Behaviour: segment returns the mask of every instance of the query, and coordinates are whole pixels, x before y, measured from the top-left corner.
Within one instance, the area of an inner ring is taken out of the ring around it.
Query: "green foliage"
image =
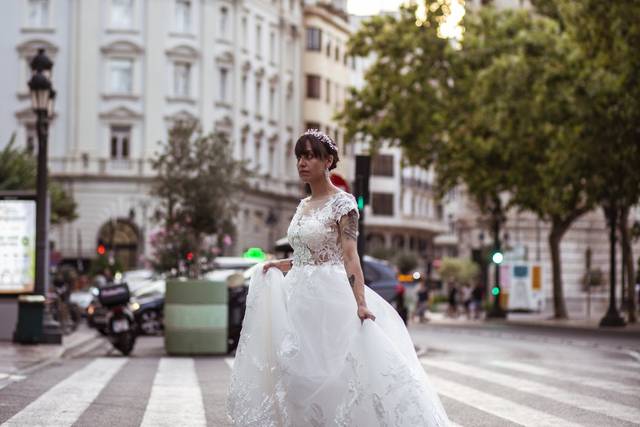
[[[8,144],[0,153],[0,191],[32,191],[36,189],[37,171],[37,162],[35,158],[26,151],[16,149],[14,146],[15,140],[15,133]],[[56,225],[74,221],[77,217],[77,206],[72,196],[66,192],[60,183],[50,180],[49,183],[49,193],[51,200],[51,224]]]
[[[193,276],[198,276],[200,272],[200,260],[210,258],[212,254],[210,241],[216,236],[219,241],[224,234],[234,234],[233,220],[237,213],[237,198],[247,186],[247,178],[251,176],[245,166],[245,162],[236,161],[232,155],[232,146],[227,136],[221,132],[208,135],[199,135],[197,131],[198,125],[194,122],[180,122],[170,130],[168,142],[151,162],[157,176],[152,188],[152,195],[158,197],[160,204],[154,215],[156,220],[163,225],[164,235],[158,239],[155,248],[156,266],[163,269],[169,266],[178,267],[186,252],[193,252],[194,260],[188,273]]]
[[[92,260],[89,272],[89,276],[93,277],[104,272],[107,268],[110,269],[111,273],[114,274],[117,272],[122,272],[123,268],[122,263],[115,257],[112,262],[107,254],[104,255],[100,255]]]
[[[398,269],[400,273],[404,274],[408,274],[414,271],[418,264],[418,259],[415,253],[409,252],[400,252],[394,257],[394,262]]]
[[[466,259],[458,258],[444,257],[438,270],[438,272],[443,281],[461,284],[469,284],[477,277],[479,270],[477,264],[470,260]]]
[[[367,251],[373,257],[378,259],[387,260],[392,260],[395,254],[395,250],[381,246],[377,246]]]

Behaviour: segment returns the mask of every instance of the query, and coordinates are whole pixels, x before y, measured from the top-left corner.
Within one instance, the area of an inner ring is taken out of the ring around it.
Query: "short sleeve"
[[[355,212],[357,218],[359,218],[359,213],[356,201],[353,195],[345,192],[338,196],[333,204],[332,210],[333,212],[333,217],[335,221],[339,222],[343,216],[353,211]]]

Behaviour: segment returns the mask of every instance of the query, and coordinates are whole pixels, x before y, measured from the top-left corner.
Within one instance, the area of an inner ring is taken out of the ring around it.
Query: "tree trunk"
[[[637,319],[636,315],[634,271],[632,247],[628,222],[630,207],[624,207],[621,211],[619,228],[620,232],[623,263],[623,267],[626,271],[626,279],[627,321],[630,323],[636,323]]]
[[[563,236],[569,227],[557,219],[552,219],[552,227],[548,237],[551,255],[552,267],[553,298],[554,304],[554,319],[567,319],[568,317],[564,296],[562,278],[560,243]]]

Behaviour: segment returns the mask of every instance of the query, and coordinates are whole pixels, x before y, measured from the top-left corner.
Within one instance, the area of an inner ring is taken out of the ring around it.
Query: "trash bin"
[[[164,336],[165,348],[168,354],[176,355],[187,354],[227,354],[228,295],[226,283],[207,280],[178,279],[167,281],[164,311],[164,322],[165,332]]]
[[[38,343],[42,342],[43,336],[43,321],[45,305],[45,297],[42,295],[20,295],[18,298],[18,319],[13,338],[13,342],[24,343]]]

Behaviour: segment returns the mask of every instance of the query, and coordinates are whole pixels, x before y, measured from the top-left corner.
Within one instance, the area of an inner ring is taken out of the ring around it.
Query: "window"
[[[241,35],[242,39],[241,41],[242,47],[246,49],[248,46],[247,47],[248,41],[248,18],[245,16],[242,17],[241,27],[242,33]]]
[[[131,94],[133,91],[133,59],[118,58],[110,59],[110,88],[113,93],[124,94]]]
[[[123,28],[121,29],[131,28],[133,24],[133,0],[112,0],[111,5],[111,23],[112,27],[117,28]]]
[[[257,81],[256,82],[256,95],[255,93],[256,99],[256,114],[259,115],[261,114],[261,100],[262,84],[260,80],[259,80]]]
[[[393,193],[372,193],[371,197],[372,205],[372,210],[373,214],[377,215],[386,216],[393,216]]]
[[[311,27],[306,28],[306,50],[311,51],[321,51],[321,47],[322,45],[321,41],[322,37],[322,32],[319,28]]]
[[[331,93],[331,81],[327,79],[325,83],[325,87],[326,101],[328,103],[330,103]]]
[[[177,97],[188,98],[190,95],[190,78],[191,64],[184,62],[176,62],[174,65],[174,95]]]
[[[248,79],[247,75],[243,75],[241,82],[241,105],[243,109],[246,109],[248,104],[247,99],[247,91]]]
[[[277,118],[276,111],[276,91],[275,87],[271,86],[269,90],[269,117],[274,120]]]
[[[276,46],[275,33],[272,31],[270,34],[270,41],[269,58],[271,62],[275,62],[275,58],[276,54],[275,55]]]
[[[186,33],[190,32],[191,28],[191,0],[176,0],[176,31],[180,33]]]
[[[371,174],[375,176],[393,176],[394,157],[391,155],[380,154],[373,157]]]
[[[228,82],[228,69],[226,68],[220,68],[219,71],[219,100],[222,102],[226,102],[228,98],[227,90]]]
[[[49,22],[49,0],[29,0],[28,8],[28,26],[36,28],[42,28],[47,26]]]
[[[329,57],[331,56],[331,42],[329,41],[326,46],[326,56]]]
[[[246,154],[247,138],[246,134],[243,133],[241,137],[240,154],[241,161],[246,159]]]
[[[220,9],[220,16],[219,33],[220,37],[225,38],[228,30],[227,28],[228,22],[228,10],[225,6]]]
[[[321,80],[320,76],[316,75],[306,75],[306,88],[307,98],[314,99],[320,99],[320,94],[321,90],[320,86],[321,84]]]
[[[336,46],[335,53],[335,59],[338,63],[340,60],[340,51],[339,46]]]
[[[120,160],[129,158],[130,152],[130,148],[131,126],[111,126],[110,155],[111,159]]]
[[[268,165],[269,171],[273,177],[276,173],[275,166],[275,147],[272,143],[269,147],[268,160]]]
[[[256,26],[256,40],[255,44],[256,52],[257,56],[261,56],[262,48],[262,33],[262,27],[260,23],[259,22]]]

